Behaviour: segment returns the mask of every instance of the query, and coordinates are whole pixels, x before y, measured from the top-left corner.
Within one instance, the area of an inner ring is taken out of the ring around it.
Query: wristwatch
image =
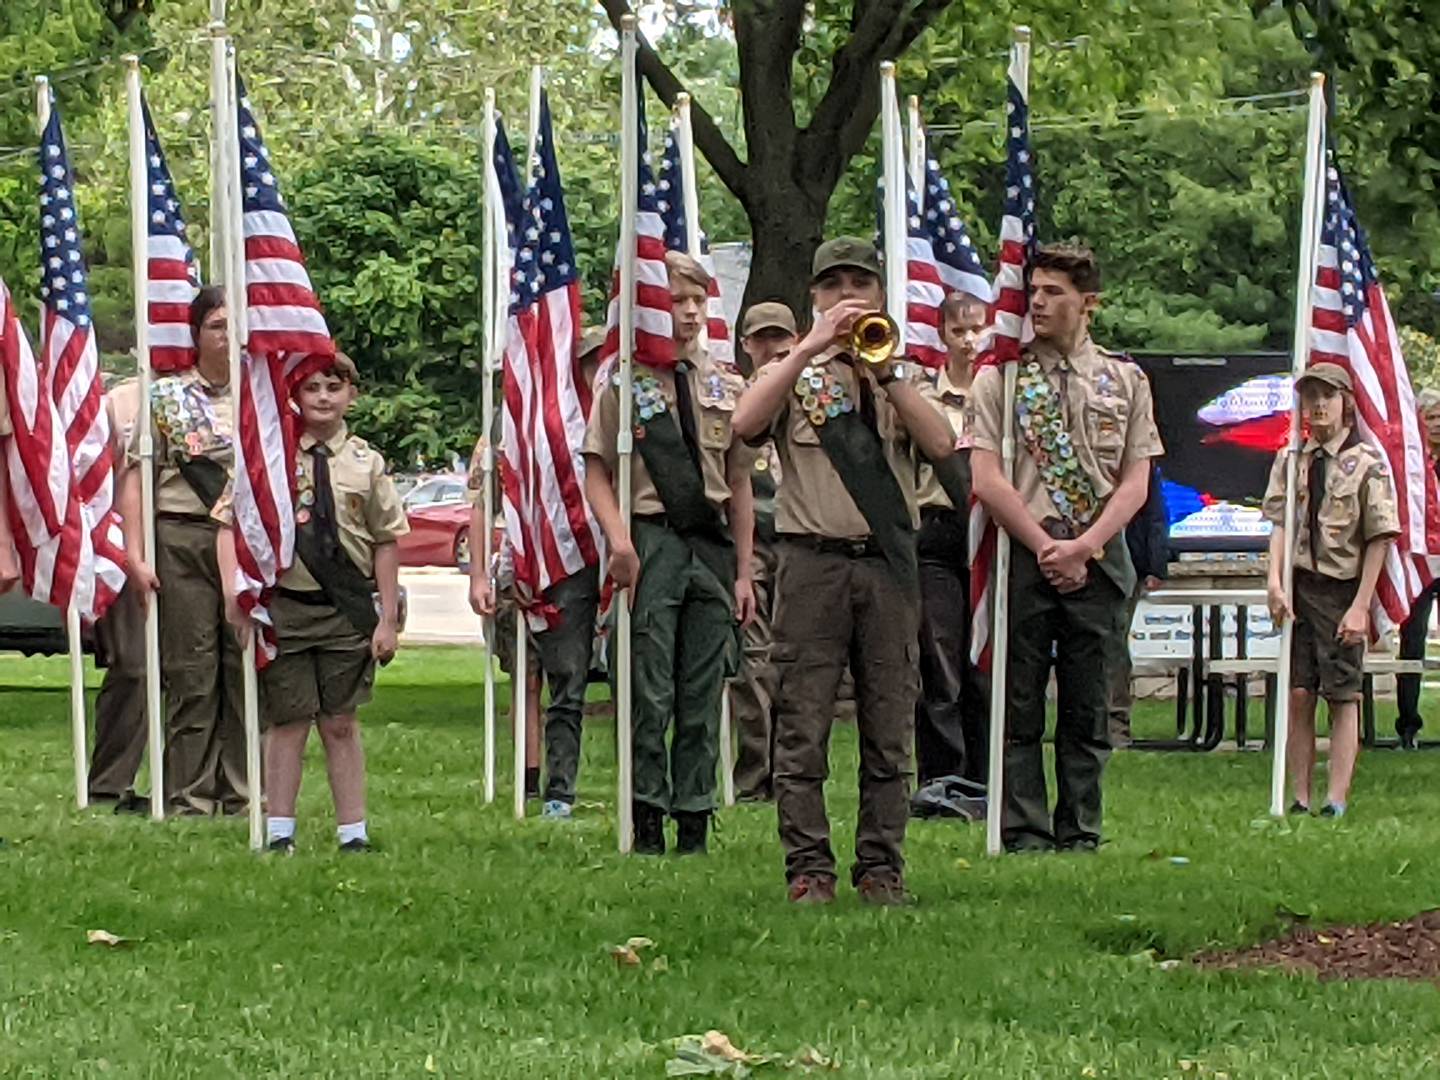
[[[888,372],[877,377],[876,381],[878,386],[885,387],[896,380],[909,377],[905,362],[897,361],[890,366]]]

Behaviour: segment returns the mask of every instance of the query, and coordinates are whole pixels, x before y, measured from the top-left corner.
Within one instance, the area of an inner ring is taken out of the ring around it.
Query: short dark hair
[[[213,311],[225,306],[227,297],[225,288],[217,285],[211,285],[201,288],[191,302],[189,312],[189,319],[192,332],[197,340],[205,320]]]
[[[1101,288],[1101,271],[1095,255],[1089,248],[1073,243],[1044,244],[1037,248],[1032,263],[1033,268],[1052,270],[1066,274],[1077,289],[1084,293],[1098,293]]]

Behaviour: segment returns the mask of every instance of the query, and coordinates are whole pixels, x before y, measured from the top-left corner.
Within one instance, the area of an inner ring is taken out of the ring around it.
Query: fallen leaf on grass
[[[797,1067],[805,1071],[816,1069],[825,1069],[830,1070],[839,1068],[839,1063],[831,1057],[824,1054],[814,1047],[807,1046],[788,1063],[791,1067]]]
[[[132,939],[121,937],[102,929],[87,930],[86,939],[88,944],[98,944],[113,948],[132,943]]]
[[[639,966],[641,962],[640,951],[644,949],[653,948],[655,943],[651,938],[639,936],[630,937],[624,944],[615,945],[610,948],[610,953],[618,965],[628,967]]]
[[[712,1029],[702,1037],[701,1048],[703,1052],[733,1062],[749,1062],[753,1060],[753,1056],[745,1053],[734,1046],[730,1039],[722,1032]]]
[[[428,1054],[424,1063],[425,1072],[434,1074],[438,1072],[438,1068],[433,1054]]]
[[[662,955],[657,957],[652,961],[651,968],[652,973],[665,973],[669,970],[667,957]]]

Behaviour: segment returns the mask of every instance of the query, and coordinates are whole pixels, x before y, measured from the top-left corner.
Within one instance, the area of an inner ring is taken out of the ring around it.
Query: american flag
[[[9,486],[8,515],[20,559],[24,586],[30,597],[66,610],[78,584],[77,575],[90,556],[87,536],[81,525],[80,506],[72,485],[71,465],[58,410],[16,312],[14,299],[4,282],[0,279],[0,376],[3,380],[12,435],[1,440]]]
[[[125,584],[125,558],[118,514],[114,510],[113,450],[108,412],[105,407],[92,316],[88,276],[74,194],[74,183],[58,109],[53,107],[40,143],[41,281],[43,316],[40,356],[40,375],[55,404],[71,467],[71,490],[79,505],[81,536],[71,600],[85,618],[100,617]]]
[[[1371,617],[1377,637],[1405,620],[1415,597],[1433,580],[1429,557],[1440,556],[1440,500],[1435,473],[1427,460],[1426,442],[1393,320],[1368,245],[1343,178],[1332,159],[1327,166],[1324,213],[1313,302],[1309,363],[1334,362],[1350,372],[1355,391],[1356,420],[1362,437],[1384,455],[1394,481],[1402,533],[1392,545],[1377,586]]]
[[[198,265],[188,240],[183,212],[159,142],[148,105],[141,97],[147,160],[147,187],[149,195],[147,255],[147,302],[150,361],[152,369],[161,373],[175,372],[193,366],[197,358],[195,342],[189,319],[189,307],[201,283]]]
[[[948,358],[941,334],[944,299],[953,293],[966,293],[988,303],[991,299],[991,285],[977,251],[960,216],[947,180],[940,173],[938,162],[932,158],[927,160],[923,193],[909,190],[907,257],[907,310],[905,336],[908,354],[928,368],[944,368]]]
[[[539,603],[543,590],[599,560],[599,530],[584,498],[584,464],[581,452],[592,393],[581,372],[577,347],[580,321],[579,278],[556,157],[548,96],[542,93],[531,183],[521,204],[511,276],[510,313],[502,370],[503,398],[504,507],[507,544],[512,552],[516,585],[521,604],[541,627],[550,613]],[[502,193],[513,205],[514,169],[502,129],[497,125],[494,159]]]
[[[638,107],[638,192],[637,199],[633,361],[654,368],[673,368],[677,360],[674,345],[668,273],[665,262],[665,226],[659,207],[659,190],[653,174],[642,93]],[[601,350],[598,380],[606,378],[618,360],[620,349],[620,247],[618,243],[606,323],[606,337]]]
[[[673,122],[667,130],[657,187],[658,191],[657,203],[664,225],[665,248],[689,254],[688,227],[685,206],[685,178],[677,133],[677,122]],[[726,317],[720,286],[709,251],[708,239],[702,231],[700,235],[701,255],[699,261],[710,276],[710,282],[707,300],[707,320],[702,344],[714,360],[725,365],[734,365],[733,333]]]
[[[1027,328],[1029,305],[1029,273],[1036,240],[1034,162],[1029,137],[1028,84],[1021,49],[1013,48],[1007,79],[1007,154],[1006,183],[999,264],[991,307],[988,346],[976,365],[1018,362]],[[969,523],[969,549],[972,607],[971,660],[986,671],[990,669],[995,581],[993,577],[997,539],[996,526],[980,501],[972,496]],[[1013,402],[1005,402],[1007,410],[1013,408]]]
[[[336,352],[312,285],[242,81],[237,78],[236,90],[248,327],[239,392],[233,506],[236,550],[242,587],[238,601],[262,629],[257,661],[262,666],[275,656],[274,627],[268,613],[269,593],[293,560],[295,465],[300,423],[290,395],[308,376],[332,362]]]

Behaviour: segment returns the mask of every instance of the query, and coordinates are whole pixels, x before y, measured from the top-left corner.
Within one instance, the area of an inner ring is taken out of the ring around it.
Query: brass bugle
[[[893,357],[899,342],[899,328],[893,319],[882,310],[858,317],[853,324],[849,337],[849,348],[856,357],[869,364],[881,364]]]

